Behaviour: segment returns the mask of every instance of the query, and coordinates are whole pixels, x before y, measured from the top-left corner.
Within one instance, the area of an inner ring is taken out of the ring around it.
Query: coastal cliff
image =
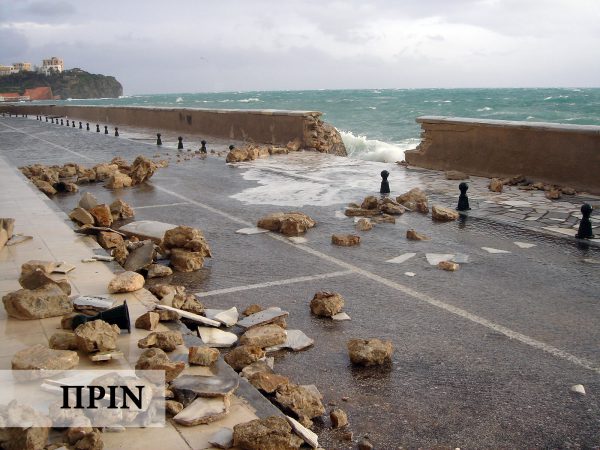
[[[98,98],[116,98],[123,94],[123,86],[112,76],[107,76],[99,74],[92,74],[80,69],[75,68],[58,73],[46,75],[35,72],[21,72],[14,74],[0,77],[0,92],[21,93],[28,89],[43,87],[50,87],[54,95],[58,96],[62,99],[73,98],[81,99]]]

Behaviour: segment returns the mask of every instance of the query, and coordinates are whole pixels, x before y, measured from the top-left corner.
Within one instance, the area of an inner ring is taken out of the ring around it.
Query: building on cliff
[[[32,64],[28,62],[15,62],[17,63],[13,63],[14,72],[25,72],[32,71]]]
[[[64,64],[63,60],[57,57],[53,56],[48,59],[43,59],[43,63],[40,71],[46,75],[56,72],[58,73],[62,73],[64,69]]]

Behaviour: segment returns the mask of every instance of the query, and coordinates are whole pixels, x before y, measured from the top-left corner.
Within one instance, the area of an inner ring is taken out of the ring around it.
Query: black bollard
[[[76,124],[75,126],[75,121],[72,121],[72,127],[75,128]]]
[[[114,136],[117,137],[119,136],[118,129],[118,127],[115,127],[115,131]]]
[[[182,140],[184,139],[180,136],[179,138],[178,136],[178,150],[180,150],[184,148]]]
[[[51,123],[54,124],[54,119],[52,116],[51,121]]]
[[[60,121],[60,125],[63,126],[64,126],[64,123],[62,118]]]
[[[389,194],[390,192],[389,182],[387,181],[389,174],[389,172],[385,170],[384,169],[381,173],[382,181],[381,180],[380,193],[383,194]]]
[[[89,123],[86,123],[86,130],[89,131],[90,131]]]
[[[592,225],[590,217],[593,210],[593,208],[590,204],[586,203],[581,206],[582,219],[581,219],[576,237],[580,239],[590,239],[594,238],[592,231]]]
[[[230,145],[229,148],[230,151],[234,149],[236,147],[234,145]]]
[[[98,124],[96,124],[96,132],[99,133],[100,132],[100,128]]]
[[[201,144],[200,152],[206,154],[207,152],[206,146],[206,142],[207,141],[203,140],[202,139]]]
[[[469,204],[468,195],[467,197],[468,184],[462,181],[459,185],[460,194],[458,202],[458,205],[456,209],[459,211],[466,211],[471,209]]]
[[[83,122],[79,121],[79,129],[83,129],[82,123]]]
[[[161,135],[161,133],[158,133],[156,134],[157,138],[156,145],[159,146],[163,145],[162,144]]]
[[[108,131],[108,126],[105,125],[104,128],[105,129],[104,134],[109,134]]]
[[[45,120],[45,122],[48,122],[48,118],[46,115]]]

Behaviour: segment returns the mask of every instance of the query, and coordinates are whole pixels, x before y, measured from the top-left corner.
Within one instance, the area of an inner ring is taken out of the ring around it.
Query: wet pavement
[[[342,441],[343,430],[331,431],[328,418],[315,423],[323,448],[355,448],[358,439],[368,433],[376,448],[419,447],[595,447],[600,441],[600,359],[598,322],[600,311],[600,249],[596,243],[587,244],[540,229],[545,222],[527,219],[544,207],[547,220],[556,214],[556,226],[573,229],[574,223],[569,223],[581,201],[598,201],[594,196],[582,196],[556,205],[534,193],[515,190],[501,195],[486,192],[484,179],[470,180],[471,214],[460,221],[442,224],[413,212],[399,217],[396,224],[382,224],[361,234],[361,245],[352,249],[331,246],[331,233],[354,233],[354,220],[339,214],[347,203],[378,192],[380,170],[389,170],[393,196],[420,185],[428,192],[431,204],[454,206],[453,185],[437,172],[405,169],[400,166],[301,153],[232,166],[212,154],[203,160],[186,150],[178,164],[174,148],[157,148],[143,132],[122,130],[120,138],[18,118],[1,118],[0,123],[0,154],[15,166],[37,163],[52,164],[109,162],[115,155],[131,160],[139,154],[171,159],[170,167],[158,170],[150,183],[118,191],[106,190],[100,183],[80,187],[105,201],[121,198],[136,208],[136,220],[156,220],[202,228],[215,256],[199,273],[173,275],[171,282],[184,284],[194,292],[211,294],[202,300],[208,308],[244,308],[249,305],[279,306],[289,311],[288,328],[300,329],[316,341],[314,347],[299,353],[277,352],[275,369],[300,384],[316,384],[329,402],[347,411],[355,442]],[[303,210],[319,223],[306,234],[307,243],[299,245],[275,234],[241,235],[235,230],[254,225],[263,214],[284,210]],[[392,365],[383,369],[358,369],[350,366],[345,346],[348,339],[374,337],[393,340],[395,348]],[[336,322],[311,316],[308,304],[317,290],[333,290],[343,294],[351,321]],[[426,253],[468,255],[468,260],[456,273],[441,271],[427,262]],[[67,213],[78,202],[79,194],[55,196],[55,203]],[[430,241],[414,242],[404,239],[408,227],[432,237]],[[209,140],[208,150],[224,151],[228,143]],[[400,264],[385,262],[408,252],[416,255]],[[587,396],[570,393],[571,385],[584,384]],[[239,287],[234,293],[214,293],[210,291]],[[250,289],[252,284],[276,282],[282,283]],[[503,250],[509,253],[491,253],[482,247]],[[524,249],[514,242],[535,245]],[[513,209],[532,209],[521,215]]]

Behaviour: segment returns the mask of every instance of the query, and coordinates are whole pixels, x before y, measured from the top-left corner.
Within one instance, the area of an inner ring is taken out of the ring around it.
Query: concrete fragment
[[[300,212],[289,212],[287,213],[279,212],[277,213],[270,214],[260,219],[257,223],[257,227],[271,231],[278,232],[287,236],[296,236],[306,232],[310,228],[314,227],[317,223],[309,216]]]
[[[48,284],[35,290],[22,289],[5,295],[2,300],[8,316],[18,319],[25,320],[39,319],[43,318],[60,316],[73,311],[72,304],[65,292],[57,285],[52,284]]]
[[[350,208],[346,208],[344,212],[344,215],[350,217],[367,217],[376,216],[380,214],[379,210],[375,209],[367,209],[351,207]]]
[[[331,317],[340,312],[344,305],[344,299],[339,293],[322,291],[316,293],[310,303],[310,308],[312,313],[318,316]]]
[[[393,200],[387,197],[379,207],[379,211],[386,214],[393,215],[401,215],[406,212],[406,208]]]
[[[254,345],[263,348],[279,345],[285,343],[287,335],[285,330],[277,325],[271,324],[266,324],[268,325],[259,326],[248,329],[240,338],[240,344],[245,345]]]
[[[107,351],[97,352],[89,355],[90,359],[95,362],[102,361],[107,361],[115,359],[122,359],[124,355],[122,351],[116,350],[111,350]]]
[[[248,377],[248,380],[253,386],[262,391],[270,394],[276,391],[279,387],[289,383],[289,379],[284,376],[270,372],[264,371],[260,371],[255,373]]]
[[[233,445],[233,430],[229,428],[222,427],[213,434],[209,439],[209,444],[210,444],[220,449],[226,449],[224,450],[230,449]]]
[[[40,344],[38,344],[19,351],[14,355],[11,361],[11,369],[17,370],[40,371],[38,375],[32,372],[28,372],[23,374],[16,373],[13,375],[19,379],[33,379],[44,378],[50,376],[48,371],[62,371],[71,369],[77,366],[79,358],[76,352],[67,350],[57,350],[51,349]]]
[[[169,267],[165,266],[161,264],[150,264],[148,267],[148,272],[147,277],[150,278],[156,278],[168,276],[172,275],[173,273],[172,269]]]
[[[165,371],[165,382],[171,382],[185,369],[185,363],[181,361],[175,362],[171,361],[166,353],[162,350],[158,348],[151,348],[143,351],[135,365],[135,370],[150,370]],[[148,375],[146,378],[150,378]]]
[[[413,229],[409,229],[406,233],[406,238],[409,240],[414,240],[419,241],[428,240],[431,239],[427,236],[423,234],[417,232]]]
[[[206,316],[211,319],[216,320],[220,322],[227,327],[231,327],[236,324],[239,318],[239,315],[236,307],[233,307],[227,310],[207,309],[204,312]]]
[[[459,270],[460,267],[459,264],[449,261],[440,261],[437,265],[438,268],[447,271],[451,271],[453,272]]]
[[[137,318],[135,322],[135,328],[148,330],[151,331],[157,327],[160,320],[160,316],[158,313],[150,311],[145,313]]]
[[[561,198],[561,190],[559,189],[550,189],[552,190],[545,191],[545,193],[544,194],[546,198],[552,200],[556,200]]]
[[[237,230],[236,229],[236,233],[245,235],[249,235],[260,234],[268,232],[269,230],[256,227],[247,227],[249,228],[244,228]]]
[[[97,226],[104,227],[110,227],[113,221],[109,206],[105,204],[101,204],[96,206],[89,211],[94,218]]]
[[[49,285],[56,285],[67,295],[71,295],[71,287],[67,279],[64,278],[56,280],[50,277],[47,273],[40,269],[35,270],[30,272],[29,271],[22,273],[19,279],[19,283],[24,289],[34,290]]]
[[[155,256],[154,243],[149,240],[145,241],[138,247],[133,250],[130,250],[127,258],[124,265],[125,270],[135,272],[147,267],[152,264]]]
[[[336,321],[342,321],[351,320],[351,318],[347,313],[343,312],[331,316],[331,318]]]
[[[175,398],[186,406],[192,402],[196,397],[211,397],[228,396],[234,392],[239,386],[239,377],[230,370],[217,370],[217,374],[208,376],[196,375],[182,375],[171,383],[170,388],[173,392]]]
[[[112,232],[100,231],[97,237],[98,243],[105,249],[111,249],[115,248],[124,243],[123,237],[120,234]]]
[[[193,346],[188,348],[188,362],[190,365],[209,366],[213,364],[219,359],[220,353],[217,349],[209,347],[201,347]]]
[[[144,286],[145,281],[143,276],[134,272],[128,271],[117,275],[109,282],[108,289],[108,293],[132,292],[136,291],[140,289]]]
[[[246,366],[256,361],[265,356],[265,351],[260,347],[253,345],[241,345],[228,352],[223,359],[235,370],[239,372]]]
[[[210,423],[225,417],[229,411],[230,401],[228,396],[219,396],[221,397],[205,398],[199,397],[173,418],[173,420],[179,424],[186,426],[191,426]]]
[[[391,362],[391,357],[393,350],[393,346],[391,341],[376,339],[351,339],[347,345],[351,362],[356,365],[368,366],[381,365],[388,362]]]
[[[118,199],[111,203],[109,207],[114,220],[120,220],[132,218],[134,217],[134,211],[131,205],[120,199]]]
[[[135,221],[123,226],[119,228],[119,231],[124,233],[128,236],[133,237],[137,237],[142,240],[149,239],[158,244],[162,242],[164,235],[168,231],[178,227],[173,224],[148,220],[144,220],[142,221]]]
[[[95,221],[94,217],[86,210],[80,207],[75,207],[69,214],[70,219],[79,223],[83,225],[89,224],[90,225],[94,225]]]
[[[357,246],[360,242],[360,236],[356,235],[348,234],[332,234],[331,241],[334,245],[347,247],[352,246]]]
[[[244,328],[252,328],[252,327],[270,323],[272,323],[278,319],[283,317],[287,317],[289,313],[278,308],[268,308],[268,309],[252,314],[239,321],[237,325]]]
[[[332,424],[332,428],[340,428],[346,426],[348,423],[347,415],[342,409],[338,408],[334,409],[330,412],[330,419]]]
[[[223,348],[230,347],[237,342],[238,338],[234,333],[229,332],[217,329],[218,328],[202,327],[198,327],[198,331],[201,339],[203,343],[211,347]]]
[[[286,415],[285,417],[292,427],[295,433],[303,439],[311,448],[316,449],[319,447],[318,440],[318,435],[303,425],[293,418]]]
[[[166,352],[170,352],[176,349],[178,345],[184,345],[183,338],[180,332],[168,330],[170,331],[152,332],[145,338],[139,340],[137,344],[139,348],[160,348]]]
[[[117,348],[117,339],[120,334],[120,328],[116,325],[112,325],[102,320],[93,320],[78,326],[74,331],[77,341],[79,349],[89,353],[99,351],[109,351]]]
[[[276,392],[276,401],[286,410],[293,412],[299,418],[299,422],[305,426],[312,426],[311,419],[324,414],[325,409],[322,403],[320,395],[307,387],[293,384],[288,384],[279,387]]]
[[[52,261],[34,260],[30,260],[21,265],[21,274],[23,274],[35,271],[37,269],[43,270],[47,274],[51,273],[57,268],[57,263]]]
[[[459,213],[456,211],[449,208],[443,207],[438,205],[434,205],[431,210],[432,212],[432,220],[437,221],[444,221],[442,222],[457,220],[459,217]]]
[[[586,392],[584,386],[581,384],[575,384],[577,385],[573,385],[570,390],[575,393],[580,395],[585,396],[586,394]]]
[[[282,417],[271,416],[264,419],[257,419],[244,423],[235,425],[233,431],[233,442],[234,446],[248,450],[299,450],[303,442],[301,438],[292,433],[292,429],[288,422]]]

